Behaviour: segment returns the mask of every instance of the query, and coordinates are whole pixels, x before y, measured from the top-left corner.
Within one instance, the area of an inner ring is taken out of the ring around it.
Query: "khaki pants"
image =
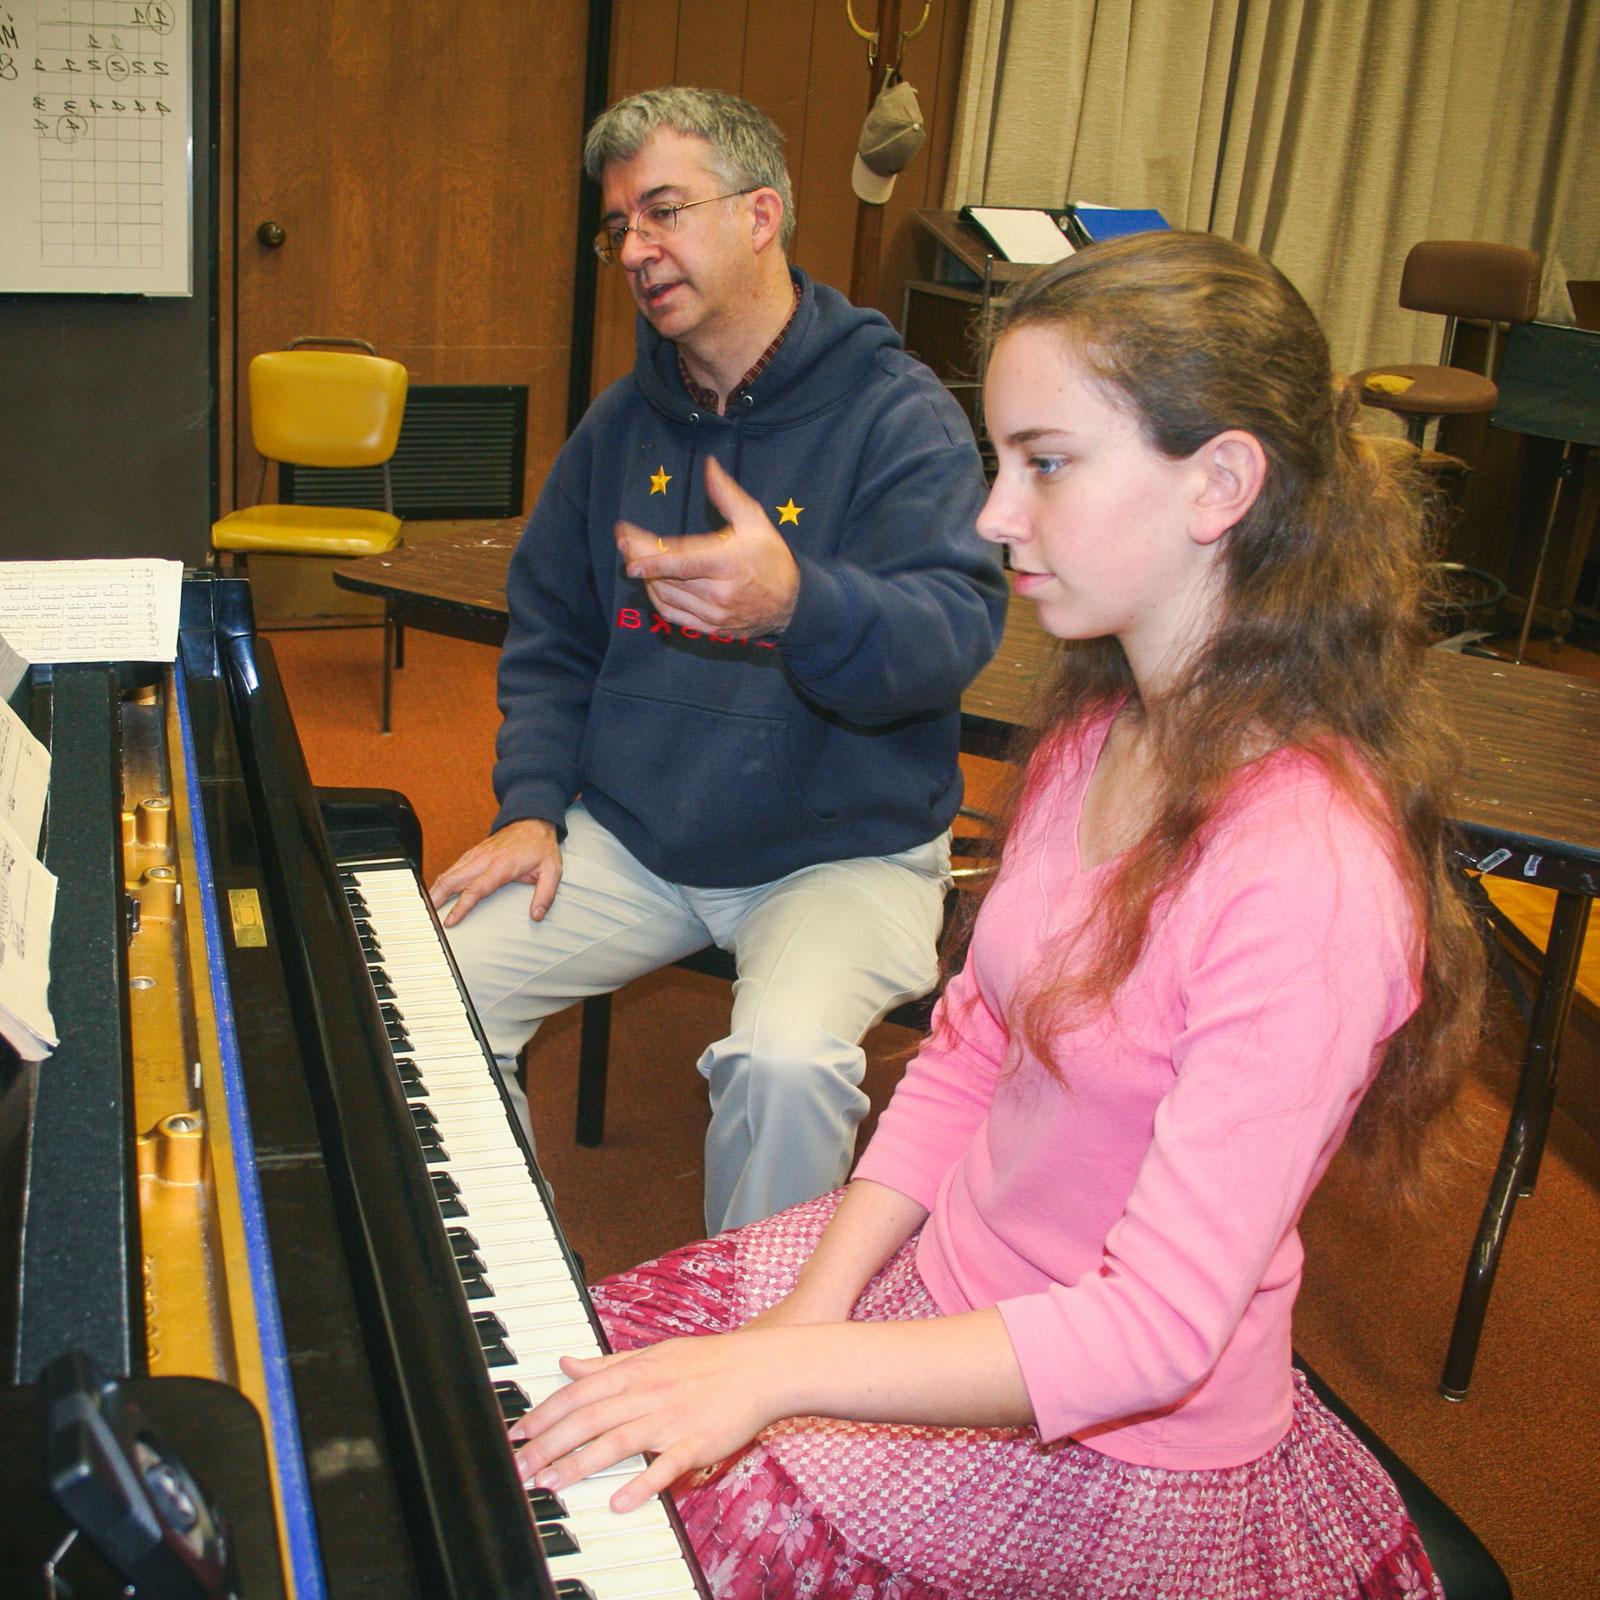
[[[527,1104],[516,1083],[515,1056],[543,1019],[588,996],[607,992],[713,942],[734,954],[738,969],[729,1034],[708,1047],[697,1066],[710,1085],[712,1116],[705,1147],[707,1228],[710,1233],[755,1220],[832,1189],[844,1180],[853,1157],[856,1129],[869,1104],[860,1089],[866,1061],[858,1041],[889,1009],[932,988],[949,866],[949,834],[897,855],[820,864],[764,885],[733,889],[692,889],[668,883],[649,871],[579,805],[568,813],[561,885],[543,922],[528,919],[529,886],[513,882],[479,903],[448,938],[519,1114],[527,1122]]]

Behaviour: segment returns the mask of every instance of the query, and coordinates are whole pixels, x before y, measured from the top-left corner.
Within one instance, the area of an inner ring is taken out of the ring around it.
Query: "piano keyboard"
[[[498,1074],[474,1024],[431,909],[409,862],[344,864],[340,872],[398,1071],[502,1416],[508,1425],[567,1380],[556,1363],[562,1354],[591,1356],[603,1353],[603,1338],[498,1081]],[[531,1490],[529,1504],[559,1600],[693,1600],[704,1593],[681,1526],[659,1497],[622,1516],[606,1504],[622,1479],[644,1469],[637,1455],[556,1494]]]

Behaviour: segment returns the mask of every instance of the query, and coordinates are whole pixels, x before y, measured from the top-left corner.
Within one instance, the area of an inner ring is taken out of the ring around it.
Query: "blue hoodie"
[[[974,531],[985,483],[968,421],[932,372],[905,353],[889,322],[792,269],[802,297],[785,339],[769,365],[720,417],[696,405],[683,388],[676,349],[639,318],[636,370],[597,398],[557,459],[514,555],[507,583],[511,622],[499,671],[500,731],[494,781],[500,808],[495,827],[530,816],[560,825],[575,795],[649,869],[671,882],[704,887],[759,885],[816,862],[894,853],[937,837],[957,813],[962,789],[957,759],[959,694],[998,648],[1007,597],[998,558]],[[653,612],[643,581],[628,578],[613,538],[619,518],[663,536],[708,531],[724,521],[705,498],[704,461],[712,454],[764,508],[789,544],[801,574],[794,617],[775,640],[708,634],[668,623]]]

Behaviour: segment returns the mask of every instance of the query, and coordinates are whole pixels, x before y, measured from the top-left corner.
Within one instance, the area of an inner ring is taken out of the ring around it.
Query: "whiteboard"
[[[0,292],[192,294],[192,86],[189,0],[0,0]]]

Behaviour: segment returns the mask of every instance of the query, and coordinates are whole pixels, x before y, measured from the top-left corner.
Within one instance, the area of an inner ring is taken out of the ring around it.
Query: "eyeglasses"
[[[607,223],[600,228],[593,241],[593,248],[601,262],[609,264],[617,259],[629,232],[635,233],[641,244],[649,245],[676,230],[678,215],[681,211],[720,200],[739,197],[754,192],[753,187],[696,201],[675,203],[659,202],[640,208],[630,224]]]

